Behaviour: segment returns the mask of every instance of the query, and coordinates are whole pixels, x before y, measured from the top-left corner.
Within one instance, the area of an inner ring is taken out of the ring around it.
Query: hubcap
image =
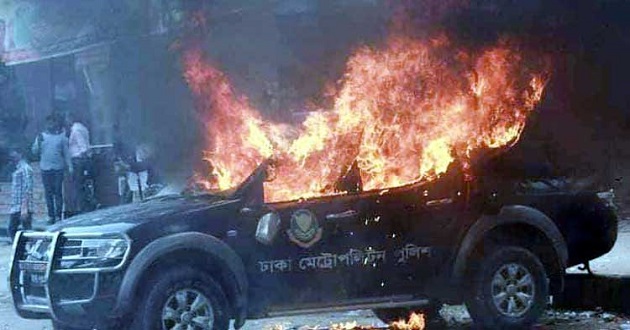
[[[212,330],[214,322],[214,314],[212,306],[209,299],[199,291],[191,289],[184,289],[175,292],[168,298],[162,310],[162,330],[197,330],[201,329],[208,330]]]
[[[494,305],[501,314],[511,317],[521,317],[530,310],[534,302],[535,294],[535,285],[532,275],[526,267],[516,263],[511,263],[502,266],[494,274],[491,286],[491,291]]]

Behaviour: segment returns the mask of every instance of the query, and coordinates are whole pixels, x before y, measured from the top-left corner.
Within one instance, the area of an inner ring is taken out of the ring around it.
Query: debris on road
[[[539,326],[539,329],[569,329],[573,330],[584,329],[591,329],[595,328],[600,329],[617,329],[630,330],[630,319],[621,315],[605,312],[600,309],[593,311],[581,311],[549,310],[543,318]]]

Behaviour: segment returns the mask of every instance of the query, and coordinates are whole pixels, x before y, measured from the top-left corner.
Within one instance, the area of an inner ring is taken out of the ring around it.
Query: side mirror
[[[276,213],[271,212],[264,215],[259,219],[256,232],[256,240],[263,244],[267,245],[271,245],[273,241],[279,230],[281,221],[279,215]]]
[[[240,210],[240,214],[247,217],[253,217],[257,213],[256,209],[249,207],[245,207]]]

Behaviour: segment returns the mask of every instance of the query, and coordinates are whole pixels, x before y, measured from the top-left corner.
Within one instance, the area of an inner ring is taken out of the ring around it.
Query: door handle
[[[241,209],[240,212],[241,215],[250,216],[255,214],[257,212],[253,209],[248,207],[245,207]]]
[[[452,198],[444,198],[442,199],[431,200],[426,202],[426,206],[440,206],[454,203]]]
[[[358,212],[354,210],[348,210],[340,213],[328,214],[327,214],[325,218],[330,221],[343,220],[356,218],[358,214]]]

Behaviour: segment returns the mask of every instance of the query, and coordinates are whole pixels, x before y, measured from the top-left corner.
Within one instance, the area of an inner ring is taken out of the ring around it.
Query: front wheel
[[[228,302],[222,289],[213,278],[202,271],[186,267],[171,269],[155,277],[147,286],[148,291],[140,308],[132,329],[158,329],[165,330],[178,329],[200,329],[227,330],[229,326]]]
[[[466,301],[466,305],[476,325],[486,329],[506,329],[527,328],[534,324],[545,310],[549,292],[547,276],[543,265],[537,256],[525,248],[513,246],[499,246],[489,255],[483,258],[471,274],[472,286]]]

